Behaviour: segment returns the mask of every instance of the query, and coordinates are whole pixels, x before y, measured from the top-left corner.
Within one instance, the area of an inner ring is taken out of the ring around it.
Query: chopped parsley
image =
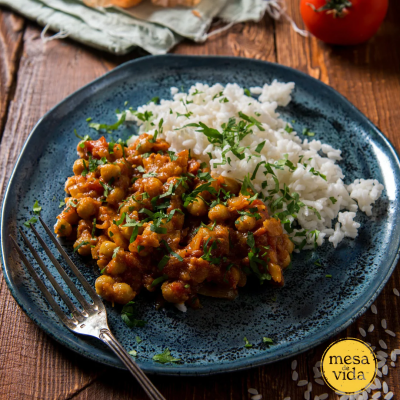
[[[249,348],[251,348],[253,345],[248,341],[247,337],[244,337],[243,339],[245,343],[244,347]]]
[[[138,336],[136,336],[135,339],[137,344],[140,344],[143,340]]]
[[[332,204],[335,204],[337,201],[338,200],[333,197],[328,198],[331,200]]]
[[[114,249],[112,257],[113,259],[117,256],[118,252],[120,249],[120,247],[118,247]]]
[[[137,351],[136,350],[132,350],[128,352],[128,354],[134,357],[138,356],[137,355]]]
[[[81,242],[75,247],[73,251],[75,252],[79,250],[82,246],[88,245],[90,243],[87,241],[83,241]]]
[[[96,224],[96,220],[97,222],[96,218],[94,218],[92,224],[92,230],[91,234],[92,238],[95,238]]]
[[[151,283],[151,287],[153,287],[167,280],[168,279],[168,275],[165,274],[153,280],[152,285]]]
[[[268,345],[272,345],[274,344],[272,339],[271,338],[263,337],[263,343],[267,344]]]
[[[124,322],[127,326],[131,328],[136,327],[141,327],[145,326],[146,322],[146,321],[136,319],[135,317],[136,315],[136,311],[134,306],[135,302],[131,301],[129,302],[123,306],[121,313],[121,317]]]
[[[98,131],[101,130],[105,130],[108,132],[116,130],[125,122],[126,116],[126,111],[123,111],[118,121],[113,124],[109,125],[110,124],[95,123],[91,122],[89,123],[89,127],[94,129]]]
[[[24,225],[25,226],[29,228],[31,224],[33,224],[37,222],[38,221],[36,217],[32,217],[31,219],[23,223]]]
[[[304,135],[310,137],[316,136],[315,135],[315,133],[310,131],[308,128],[304,128],[302,132],[303,134]]]
[[[249,97],[252,97],[250,90],[247,88],[244,89],[244,94]]]
[[[33,206],[33,210],[35,214],[39,215],[42,209],[43,208],[39,205],[38,200],[36,200]]]
[[[332,275],[328,274],[324,277],[328,278],[332,278]]]
[[[65,201],[60,200],[59,204],[59,208],[63,208],[61,207],[65,206]]]
[[[178,362],[182,360],[178,358],[174,358],[171,354],[169,349],[167,348],[165,348],[164,352],[160,354],[155,354],[157,355],[153,356],[153,360],[155,361],[163,364],[171,362]]]

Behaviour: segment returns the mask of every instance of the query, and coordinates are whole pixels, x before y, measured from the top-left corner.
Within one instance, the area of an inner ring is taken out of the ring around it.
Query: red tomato
[[[327,43],[343,45],[355,45],[366,41],[375,34],[383,21],[388,8],[388,0],[301,0],[300,9],[303,20],[308,30],[319,39]]]

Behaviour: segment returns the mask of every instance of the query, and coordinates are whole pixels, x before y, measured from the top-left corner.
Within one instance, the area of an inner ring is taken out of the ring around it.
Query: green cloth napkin
[[[152,54],[165,54],[185,37],[197,41],[203,41],[207,39],[207,34],[213,19],[217,17],[228,23],[242,22],[248,20],[257,21],[261,19],[265,11],[268,0],[203,0],[195,9],[200,13],[201,18],[197,17],[189,7],[166,8],[155,6],[149,0],[145,0],[137,6],[125,10],[117,7],[103,8],[89,8],[81,0],[0,0],[0,5],[4,5],[54,31],[63,33],[60,37],[68,37],[93,47],[117,54],[125,54],[138,46]]]

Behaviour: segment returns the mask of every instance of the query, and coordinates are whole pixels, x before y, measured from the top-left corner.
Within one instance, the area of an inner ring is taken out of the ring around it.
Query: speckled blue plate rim
[[[85,357],[109,366],[125,369],[121,363],[117,365],[111,361],[98,356],[94,353],[88,352],[65,337],[56,335],[53,329],[54,323],[53,319],[48,319],[43,315],[36,315],[19,297],[14,283],[5,267],[6,263],[4,255],[4,250],[9,244],[8,232],[4,222],[10,184],[33,135],[40,124],[51,116],[54,111],[95,86],[133,64],[144,62],[153,58],[157,64],[162,65],[162,59],[174,58],[187,61],[199,59],[237,61],[263,65],[284,70],[295,76],[312,80],[316,82],[326,91],[341,101],[377,134],[389,151],[397,166],[396,174],[400,181],[400,159],[393,145],[373,123],[342,95],[326,84],[300,71],[281,65],[264,61],[237,57],[212,56],[160,55],[158,56],[149,56],[127,62],[108,72],[74,92],[47,112],[36,124],[27,138],[15,165],[6,189],[2,205],[0,234],[1,238],[1,263],[6,283],[12,295],[27,316],[56,341]],[[400,238],[397,238],[397,252],[385,276],[369,288],[369,297],[360,299],[347,311],[343,313],[336,319],[335,328],[329,327],[316,334],[305,343],[285,347],[282,352],[272,357],[261,354],[250,359],[243,359],[228,363],[211,366],[200,366],[190,367],[182,366],[178,369],[167,369],[162,366],[155,365],[150,368],[143,368],[146,373],[162,375],[171,375],[197,376],[231,372],[252,368],[288,358],[304,352],[324,342],[347,327],[367,310],[380,293],[396,267],[400,254]]]

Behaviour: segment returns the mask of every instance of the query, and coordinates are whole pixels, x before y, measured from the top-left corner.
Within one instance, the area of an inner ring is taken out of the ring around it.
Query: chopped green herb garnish
[[[338,200],[333,197],[328,198],[331,200],[332,204],[335,204],[337,201]]]
[[[328,274],[324,276],[327,278],[332,278],[332,275]]]
[[[249,89],[245,88],[244,90],[244,94],[249,97],[252,97],[251,93]]]
[[[138,336],[136,336],[135,339],[137,344],[140,344],[143,340]]]
[[[310,131],[308,128],[304,128],[302,132],[303,134],[303,135],[311,137],[315,136],[315,133]]]
[[[123,306],[121,313],[121,317],[127,326],[131,328],[136,327],[143,327],[146,323],[146,321],[140,320],[135,319],[136,313],[136,311],[134,306],[135,302],[131,301],[129,302]]]
[[[65,206],[65,201],[60,200],[59,204],[59,208],[63,208],[61,207]]]
[[[251,348],[253,345],[248,341],[247,337],[244,337],[243,339],[245,343],[244,347],[249,348]]]
[[[109,125],[108,124],[94,123],[93,122],[89,123],[89,127],[94,129],[98,131],[99,130],[106,130],[107,132],[116,130],[125,122],[126,116],[126,111],[123,111],[118,121],[113,124]]]
[[[38,221],[36,217],[32,217],[31,219],[23,223],[25,226],[29,228],[31,223],[32,224],[33,224],[37,222]]]
[[[167,348],[166,348],[163,353],[153,356],[153,360],[162,364],[172,362],[178,362],[182,360],[178,358],[174,358],[171,354],[169,349]]]
[[[273,340],[271,338],[263,337],[263,343],[267,344],[268,345],[273,345]]]
[[[266,141],[262,141],[264,142],[259,143],[256,148],[255,151],[255,152],[260,153],[265,145]]]
[[[118,247],[114,249],[112,257],[113,259],[117,256],[118,252],[120,249],[120,247]]]
[[[153,281],[151,285],[151,287],[153,287],[159,284],[160,283],[161,283],[168,279],[168,275],[165,274],[161,276],[153,280]]]
[[[92,230],[91,235],[93,239],[95,237],[96,225],[96,220],[97,222],[96,218],[94,218],[92,224]]]
[[[39,205],[38,200],[36,200],[33,206],[33,210],[35,214],[39,215],[42,209],[43,208]]]
[[[87,245],[90,243],[87,241],[83,241],[81,242],[75,247],[73,251],[75,252],[79,250],[82,246]]]
[[[137,355],[137,351],[136,350],[132,350],[127,353],[130,355],[136,357]]]

